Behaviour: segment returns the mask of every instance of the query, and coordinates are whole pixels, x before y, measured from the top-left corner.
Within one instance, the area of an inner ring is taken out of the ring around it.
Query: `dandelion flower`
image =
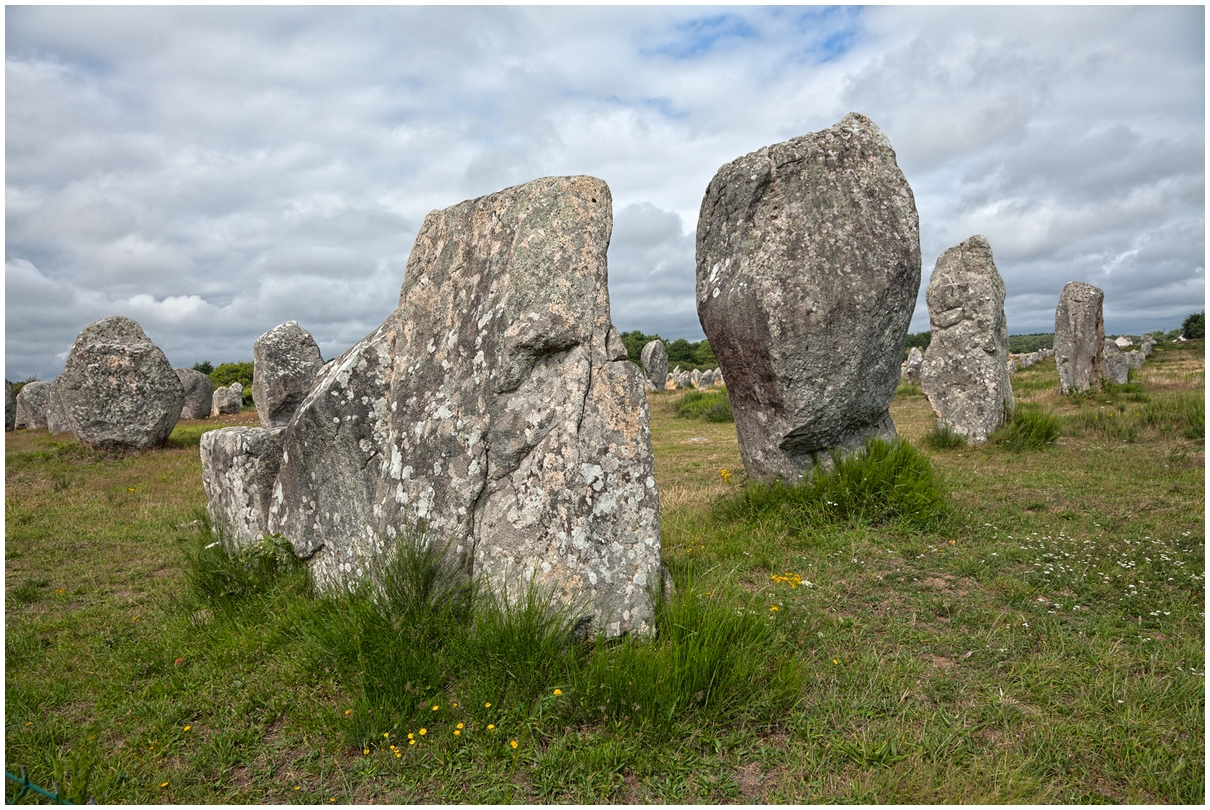
[[[409,745],[414,745],[416,744],[416,740],[414,739],[410,739],[409,741]]]
[[[386,732],[382,735],[385,739],[389,739],[390,734],[388,733],[390,732]]]
[[[352,713],[352,709],[348,709],[343,713],[347,716],[351,714]]]
[[[421,736],[425,736],[427,734],[427,730],[426,728],[422,728],[418,731]]]
[[[456,725],[457,730],[458,729],[462,729],[464,728],[464,724],[460,722]]]
[[[397,758],[401,758],[402,754],[398,751],[395,752],[395,757]]]
[[[369,750],[370,749],[366,748],[364,749],[363,750],[363,755],[367,755],[369,754]]]
[[[170,783],[166,781],[166,782],[161,783],[160,787],[162,788],[167,786]]]
[[[408,739],[410,740],[414,740],[414,735],[413,733],[409,733],[408,735]]]
[[[832,660],[832,664],[834,665],[838,665],[839,663],[838,659],[833,658]]]
[[[515,750],[518,746],[518,741],[514,739],[515,740],[510,740],[510,746]]]
[[[301,786],[297,786],[294,788],[296,791],[301,789]]]
[[[191,725],[187,725],[182,729],[187,732],[191,730],[192,726]]]
[[[553,694],[557,696],[563,694],[561,689],[557,688],[553,690]]]
[[[455,736],[460,736],[462,732],[460,732],[462,731],[457,729],[453,732]]]
[[[436,704],[435,703],[432,707],[433,712],[434,711],[438,711],[440,707]]]
[[[451,705],[452,708],[458,708],[458,704],[459,705],[457,702],[453,702]]]
[[[488,724],[486,729],[490,731],[495,730],[496,726],[493,724]]]
[[[484,704],[485,706],[485,708],[490,708],[492,704],[489,702],[488,702]]]

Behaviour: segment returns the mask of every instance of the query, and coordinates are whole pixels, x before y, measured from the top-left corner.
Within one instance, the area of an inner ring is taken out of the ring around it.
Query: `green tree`
[[[209,376],[215,388],[227,386],[234,382],[240,382],[243,387],[243,401],[245,406],[252,406],[252,395],[251,391],[254,371],[254,362],[242,362],[240,363],[224,363],[213,369]]]
[[[207,375],[209,375],[215,370],[209,360],[196,363],[192,366],[193,369]]]
[[[905,350],[909,350],[916,347],[922,351],[927,348],[931,340],[931,330],[927,330],[922,332],[907,335],[905,343]]]
[[[1204,321],[1205,312],[1203,312],[1191,314],[1185,318],[1182,324],[1181,331],[1182,335],[1187,339],[1204,339]]]
[[[620,334],[623,343],[627,350],[629,360],[641,366],[641,353],[644,346],[652,340],[661,339],[658,335],[648,335],[638,330],[628,331]]]

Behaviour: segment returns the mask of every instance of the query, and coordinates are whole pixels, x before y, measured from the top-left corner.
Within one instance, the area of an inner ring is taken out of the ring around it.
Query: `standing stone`
[[[893,438],[896,432],[888,410],[897,388],[906,335],[920,281],[919,223],[913,196],[887,138],[868,118],[852,112],[832,128],[759,150],[723,166],[707,187],[697,229],[696,293],[699,319],[726,378],[743,462],[749,477],[798,480],[818,462],[830,464],[829,451],[857,452],[873,437]]]
[[[1116,384],[1125,384],[1128,380],[1129,371],[1130,367],[1127,358],[1115,341],[1111,340],[1105,340],[1101,360],[1101,375],[1102,379],[1111,381]]]
[[[150,341],[138,324],[129,318],[114,316],[91,324],[80,333],[72,348],[59,381],[59,391],[71,430],[81,442],[93,449],[135,450],[163,446],[180,417],[185,392],[179,379],[162,351]]]
[[[1145,358],[1150,356],[1153,350],[1154,342],[1150,336],[1145,336],[1141,343],[1141,351]]]
[[[1141,368],[1145,359],[1145,356],[1142,351],[1136,350],[1125,352],[1124,356],[1130,369],[1137,370]]]
[[[701,384],[702,372],[697,369],[692,369],[689,373],[689,380],[691,387],[698,388],[704,387]]]
[[[311,335],[294,321],[289,321],[262,335],[254,344],[254,375],[252,387],[252,396],[262,428],[285,427],[307,394],[324,364],[318,347]]]
[[[425,527],[429,542],[448,543],[449,560],[509,599],[517,599],[533,582],[608,637],[654,632],[650,589],[660,585],[659,515],[644,384],[610,320],[605,257],[612,221],[610,191],[602,181],[588,177],[544,178],[428,214],[409,258],[398,310],[320,376],[290,423],[268,528],[289,539],[323,590],[348,587],[371,574],[374,561],[389,554],[400,535]]]
[[[932,336],[920,369],[920,385],[934,412],[939,426],[947,426],[975,446],[986,443],[988,436],[1002,425],[1015,406],[1008,366],[1008,330],[1004,311],[1005,285],[994,264],[991,247],[985,237],[977,235],[944,252],[938,259],[926,291]]]
[[[181,419],[204,419],[210,417],[213,406],[213,385],[208,375],[194,369],[182,368],[175,368],[176,372],[184,390],[184,402],[181,415]]]
[[[15,425],[17,429],[46,429],[50,393],[53,382],[47,381],[33,381],[25,384],[16,397],[16,408]]]
[[[201,435],[200,448],[203,486],[208,499],[208,510],[212,523],[227,543],[229,549],[237,551],[251,546],[264,535],[277,476],[282,460],[282,444],[286,428],[231,427],[207,432]]]
[[[912,347],[909,351],[908,356],[903,367],[902,377],[905,382],[915,384],[919,384],[920,380],[920,372],[921,366],[924,360],[924,355],[918,347]]]
[[[690,387],[692,382],[691,377],[691,371],[683,371],[674,374],[675,387],[678,389],[686,389]]]
[[[12,383],[6,377],[5,382],[5,392],[6,396],[5,405],[5,432],[15,430],[16,412],[16,400],[13,391]]]
[[[58,435],[72,432],[61,397],[59,386],[61,378],[56,378],[51,385],[47,405],[47,431],[53,435]]]
[[[1065,285],[1059,299],[1055,319],[1054,347],[1061,394],[1065,395],[1100,387],[1103,346],[1105,342],[1102,309],[1104,295],[1102,290],[1083,282],[1073,281]]]
[[[668,356],[663,341],[657,339],[646,344],[641,351],[641,361],[647,376],[656,388],[662,389],[666,380],[668,369]]]
[[[212,406],[210,414],[211,417],[227,414],[236,414],[241,411],[243,402],[243,388],[241,383],[233,382],[229,386],[219,387],[212,392]]]
[[[1124,349],[1133,345],[1133,341],[1129,336],[1121,335],[1112,341],[1121,349]]]

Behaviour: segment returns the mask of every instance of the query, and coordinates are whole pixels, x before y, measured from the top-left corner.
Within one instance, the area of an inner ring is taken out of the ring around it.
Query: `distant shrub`
[[[1061,434],[1058,419],[1035,404],[1031,403],[1019,404],[1003,426],[989,438],[989,443],[999,445],[1014,452],[1040,450],[1054,443]]]
[[[836,453],[831,454],[831,470],[821,466],[809,477],[798,483],[749,484],[737,499],[719,504],[721,516],[757,519],[776,513],[793,531],[837,521],[854,520],[871,524],[896,523],[919,529],[935,528],[949,515],[946,497],[927,457],[908,443],[897,439],[891,442],[876,439],[867,445],[866,452],[846,457]]]
[[[192,369],[207,375],[210,375],[214,368],[208,360],[193,364]]]
[[[955,431],[947,424],[938,424],[924,435],[924,442],[930,448],[936,450],[946,450],[966,447],[968,443],[965,436]]]
[[[714,391],[696,390],[688,390],[678,402],[676,408],[676,415],[682,418],[701,419],[714,423],[733,422],[734,418],[729,397],[725,387]]]
[[[907,335],[905,341],[905,359],[911,348],[917,348],[923,351],[928,347],[931,341],[931,329],[921,332]]]
[[[1054,333],[1035,333],[1024,335],[1009,335],[1009,352],[1014,353],[1027,353],[1043,349],[1053,349]]]
[[[1204,331],[1205,312],[1203,312],[1191,314],[1185,318],[1182,324],[1181,331],[1182,335],[1187,339],[1204,339]]]
[[[213,369],[209,375],[214,388],[229,386],[234,382],[240,382],[243,387],[243,404],[250,407],[253,403],[251,390],[253,381],[254,367],[254,362],[243,362],[239,363],[224,363]]]

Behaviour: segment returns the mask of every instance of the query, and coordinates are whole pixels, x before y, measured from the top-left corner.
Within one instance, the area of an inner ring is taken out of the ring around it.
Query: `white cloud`
[[[610,183],[616,208],[610,272],[613,315],[620,328],[700,338],[693,298],[693,234],[703,191],[719,165],[766,145],[829,126],[852,109],[869,115],[890,136],[920,207],[925,282],[939,253],[976,232],[988,236],[1009,289],[1009,327],[1042,332],[1063,283],[1077,277],[1104,285],[1110,331],[1174,326],[1204,300],[1204,12],[1200,7],[1150,8],[481,7],[7,7],[6,11],[6,364],[17,373],[55,374],[76,333],[91,320],[119,313],[136,317],[176,363],[248,359],[256,336],[290,318],[312,331],[329,357],[374,329],[395,305],[411,242],[428,211],[548,174],[594,174]],[[922,290],[912,330],[927,329]]]

